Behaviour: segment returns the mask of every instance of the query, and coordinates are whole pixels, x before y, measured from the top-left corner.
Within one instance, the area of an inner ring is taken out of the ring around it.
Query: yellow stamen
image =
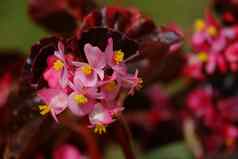
[[[87,103],[88,101],[87,97],[85,97],[85,96],[81,94],[78,94],[74,96],[74,99],[77,103],[82,105]]]
[[[39,105],[38,108],[39,106],[40,113],[41,115],[45,115],[50,112],[50,107],[47,105]]]
[[[208,34],[211,36],[215,36],[217,34],[217,30],[214,26],[210,26],[207,30]]]
[[[81,67],[81,71],[86,75],[90,75],[92,72],[92,67],[89,65],[85,65]]]
[[[116,51],[115,50],[114,59],[115,63],[118,64],[123,61],[124,57],[124,52],[123,52],[120,50]]]
[[[95,128],[94,129],[94,133],[98,134],[97,133],[100,135],[103,135],[101,134],[106,133],[106,126],[105,126],[102,124],[97,124]]]
[[[56,60],[53,65],[53,68],[57,71],[63,70],[61,69],[64,67],[64,63],[60,60]]]
[[[200,60],[198,61],[205,62],[208,60],[208,56],[206,52],[199,52],[197,56],[198,59]]]
[[[104,89],[108,92],[113,92],[115,89],[116,91],[117,85],[115,81],[112,81],[104,85]]]
[[[137,89],[139,90],[140,89],[143,87],[143,80],[140,78],[139,77],[138,85]]]
[[[204,30],[206,25],[204,21],[205,20],[199,19],[195,21],[195,29],[196,31],[200,31]]]

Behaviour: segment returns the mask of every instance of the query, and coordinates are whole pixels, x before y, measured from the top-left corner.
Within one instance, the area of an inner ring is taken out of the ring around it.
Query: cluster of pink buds
[[[192,37],[192,52],[195,52],[187,55],[187,59],[188,63],[184,71],[185,75],[197,79],[204,79],[207,75],[211,75],[216,73],[220,74],[224,74],[230,72],[238,72],[238,59],[237,57],[238,41],[237,37],[238,33],[238,27],[236,26],[228,27],[224,27],[220,26],[218,22],[210,15],[207,15],[206,20],[199,19],[195,23],[195,31]]]
[[[76,58],[71,54],[66,54],[65,51],[63,42],[58,42],[58,50],[55,50],[54,54],[48,57],[47,62],[47,67],[43,74],[44,80],[48,82],[48,87],[40,89],[37,93],[38,97],[45,103],[39,106],[40,112],[43,116],[44,115],[50,112],[56,121],[58,121],[57,116],[62,113],[65,109],[69,109],[74,114],[79,117],[88,116],[90,124],[90,127],[94,128],[94,132],[101,134],[106,132],[106,126],[114,121],[114,118],[123,110],[122,101],[123,96],[133,95],[135,90],[141,88],[142,81],[138,76],[138,69],[132,74],[128,73],[126,63],[130,58],[124,60],[124,52],[120,50],[113,51],[113,39],[109,37],[105,51],[99,50],[101,49],[88,43],[84,45],[84,53],[86,62]]]

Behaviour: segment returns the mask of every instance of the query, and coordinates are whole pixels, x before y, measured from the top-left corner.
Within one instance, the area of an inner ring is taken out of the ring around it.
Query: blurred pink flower
[[[75,146],[67,144],[63,144],[65,145],[61,145],[55,148],[53,152],[53,159],[84,159],[84,158],[80,152]]]

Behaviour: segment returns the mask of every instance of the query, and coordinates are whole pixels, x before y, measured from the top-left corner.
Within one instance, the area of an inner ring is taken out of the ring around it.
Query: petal
[[[210,55],[206,66],[206,70],[208,74],[210,74],[214,73],[214,72],[216,68],[216,59],[215,55]]]
[[[68,72],[66,68],[64,67],[62,72],[61,70],[61,77],[59,81],[60,85],[61,83],[62,88],[66,88],[66,87],[68,83]]]
[[[42,89],[37,92],[37,96],[47,104],[49,104],[52,98],[61,92],[60,90],[56,89],[49,89],[43,88],[45,89]]]
[[[68,106],[72,113],[78,116],[83,116],[88,114],[93,110],[94,106],[95,103],[91,100],[89,100],[89,102],[87,104],[83,105],[79,105],[75,102],[74,98],[74,94],[75,95],[78,93],[74,92],[73,93],[72,92],[68,98]]]
[[[111,66],[112,65],[113,53],[114,55],[113,46],[113,42],[112,38],[109,38],[108,41],[107,48],[106,46],[105,52],[107,63],[108,64]]]
[[[92,87],[96,86],[98,79],[97,74],[94,70],[91,74],[92,75],[86,75],[79,69],[78,69],[75,74],[74,79],[74,84],[77,84],[75,85],[79,84],[79,85],[81,84],[86,87]]]
[[[102,99],[103,97],[101,93],[99,93],[97,88],[93,87],[89,88],[90,87],[86,88],[85,88],[84,92],[86,92],[84,93],[88,95],[87,96],[93,99]]]
[[[103,107],[101,103],[97,103],[95,106],[94,111],[89,114],[89,118],[90,122],[92,125],[101,124],[107,124],[105,125],[112,123],[113,121],[113,120],[109,112],[104,108]]]
[[[52,68],[51,68],[47,70],[46,70],[43,75],[44,79],[48,82],[48,86],[52,88],[59,88],[59,84],[60,76],[61,72],[60,71],[56,71]]]
[[[95,68],[104,68],[106,64],[105,60],[105,56],[98,47],[95,47],[90,44],[85,44],[84,51],[87,59],[90,65],[91,65]]]
[[[64,58],[64,49],[65,51],[64,44],[63,43],[59,41],[58,44],[58,50],[54,52],[56,53],[54,53],[56,57],[64,61],[65,61]]]
[[[68,98],[66,94],[62,92],[59,93],[51,99],[50,104],[49,102],[49,106],[52,108],[56,115],[57,115],[64,111],[65,109],[68,105]]]
[[[96,73],[97,73],[101,80],[105,79],[104,78],[104,71],[101,69],[94,69]]]

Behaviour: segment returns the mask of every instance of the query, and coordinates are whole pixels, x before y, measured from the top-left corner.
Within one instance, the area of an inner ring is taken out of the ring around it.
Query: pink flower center
[[[81,71],[86,75],[91,75],[93,70],[91,66],[89,65],[85,65],[81,67]]]
[[[123,52],[120,50],[116,51],[115,50],[114,57],[114,62],[117,64],[121,63],[123,61],[124,57],[124,52]]]
[[[63,69],[64,65],[64,63],[60,60],[56,60],[53,65],[53,68],[57,71],[59,71]]]
[[[81,94],[78,94],[74,96],[74,100],[79,104],[82,105],[87,103],[88,101],[87,97],[85,97],[85,96]]]
[[[214,26],[210,26],[209,28],[208,26],[207,33],[211,36],[216,36],[217,34],[217,30]]]
[[[202,62],[206,62],[208,60],[208,56],[207,53],[202,51],[203,52],[199,52],[197,56],[198,60]]]
[[[116,91],[117,85],[115,81],[112,81],[104,85],[104,89],[108,92],[113,92],[115,89]]]
[[[204,30],[206,25],[204,21],[205,20],[199,19],[197,20],[196,21],[194,27],[195,27],[195,31],[200,31]]]

